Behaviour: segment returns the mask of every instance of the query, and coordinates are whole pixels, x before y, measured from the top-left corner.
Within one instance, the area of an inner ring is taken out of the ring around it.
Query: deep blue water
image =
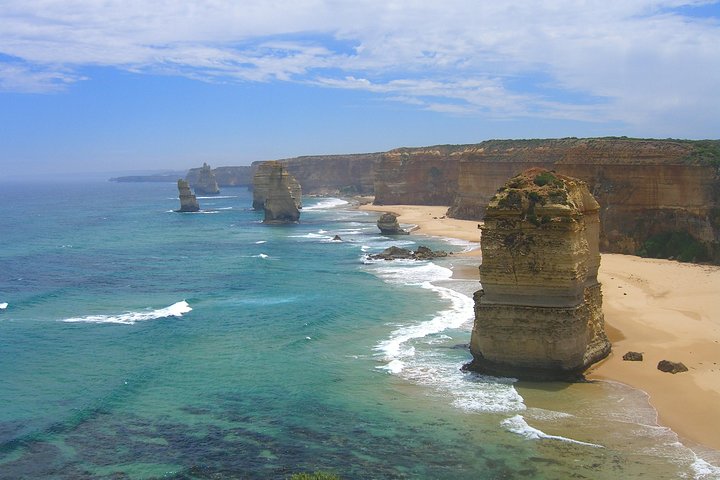
[[[199,198],[203,213],[175,214],[178,203],[175,184],[87,183],[0,185],[0,202],[5,208],[0,236],[0,304],[9,304],[0,313],[0,478],[286,478],[293,472],[327,470],[348,478],[712,478],[713,470],[680,444],[672,432],[655,426],[643,395],[618,385],[516,385],[509,379],[493,379],[462,373],[458,367],[471,358],[466,350],[473,314],[470,296],[478,283],[451,279],[449,267],[473,260],[454,257],[435,262],[367,262],[364,255],[394,244],[461,250],[466,246],[415,236],[392,239],[377,234],[375,214],[358,211],[335,199],[306,198],[300,225],[263,226],[261,213],[250,210],[251,194],[240,188],[225,188],[219,197]]]

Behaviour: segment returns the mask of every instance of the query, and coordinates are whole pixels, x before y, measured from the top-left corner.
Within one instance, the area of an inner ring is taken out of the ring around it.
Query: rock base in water
[[[177,183],[178,187],[180,203],[180,208],[177,212],[196,212],[200,210],[198,202],[195,195],[192,192],[187,181],[180,179],[178,179]]]
[[[381,233],[385,235],[406,235],[410,233],[401,228],[398,222],[396,215],[391,213],[385,213],[377,220],[377,225]]]

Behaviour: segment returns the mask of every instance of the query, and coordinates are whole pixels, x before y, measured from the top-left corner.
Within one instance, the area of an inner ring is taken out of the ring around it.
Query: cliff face
[[[476,293],[475,322],[471,339],[471,349],[474,359],[469,368],[490,374],[532,379],[561,379],[576,376],[591,364],[605,357],[610,352],[610,345],[605,334],[601,290],[596,277],[600,262],[599,249],[599,206],[583,182],[542,169],[531,169],[507,182],[491,200],[487,208],[482,233],[482,247],[483,262],[480,268],[483,291]]]
[[[359,194],[363,195],[372,194],[375,175],[374,164],[380,157],[380,153],[336,155],[306,156],[280,160],[301,185],[306,194],[341,194],[350,195]]]
[[[196,193],[202,195],[214,195],[220,192],[218,184],[214,173],[210,166],[205,162],[202,167],[198,169],[193,169],[189,171],[186,178]],[[189,172],[193,172],[192,178]]]
[[[451,147],[439,146],[426,148],[412,149],[404,148],[395,150],[382,154],[375,166],[375,180],[374,184],[375,204],[379,205],[398,204],[445,205],[451,205],[457,192],[459,169],[459,158]]]
[[[289,223],[298,222],[300,215],[299,209],[301,193],[300,186],[293,176],[288,173],[286,168],[279,162],[270,161],[259,165],[254,178],[254,196],[253,207],[257,209],[261,207],[264,211],[264,223]]]
[[[187,181],[186,180],[178,179],[177,182],[179,194],[180,206],[179,212],[195,212],[199,211],[199,205],[197,201],[196,197],[192,192]]]
[[[584,180],[601,205],[601,247],[603,251],[636,254],[646,240],[656,234],[675,231],[688,232],[706,248],[711,259],[720,263],[720,178],[717,167],[699,160],[706,154],[717,163],[718,142],[699,142],[664,140],[639,140],[618,138],[490,141],[472,145],[446,146],[396,150],[383,155],[376,168],[375,204],[445,204],[452,205],[447,215],[456,218],[480,220],[490,199],[506,179],[530,167],[547,168]],[[442,181],[432,181],[433,174],[437,178],[442,172]]]
[[[251,166],[226,166],[212,169],[212,172],[219,187],[234,186],[251,186],[252,184],[255,168]],[[186,180],[192,185],[198,183],[202,168],[194,168],[189,170],[186,176]]]

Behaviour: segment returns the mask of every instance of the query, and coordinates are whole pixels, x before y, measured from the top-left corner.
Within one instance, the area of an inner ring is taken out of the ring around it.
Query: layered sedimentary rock
[[[255,173],[253,179],[253,209],[260,210],[264,209],[266,200],[270,194],[272,189],[276,187],[274,183],[279,175],[282,179],[283,184],[289,189],[297,209],[302,209],[302,188],[300,184],[281,162],[277,161],[267,161],[256,165]]]
[[[636,254],[648,239],[664,232],[687,232],[707,250],[709,259],[720,263],[720,177],[717,166],[720,162],[720,141],[645,140],[621,138],[604,138],[586,139],[569,138],[544,140],[506,140],[488,141],[472,145],[442,146],[396,150],[384,154],[376,167],[375,204],[452,204],[448,213],[450,217],[477,220],[483,219],[485,207],[495,192],[507,179],[530,167],[549,168],[585,181],[601,205],[601,250],[609,252]]]
[[[335,195],[368,195],[373,193],[375,174],[374,166],[381,154],[377,153],[368,153],[366,154],[331,155],[306,156],[280,160],[301,185],[306,194]]]
[[[290,223],[297,222],[300,216],[299,207],[300,209],[301,187],[294,178],[280,162],[266,162],[258,167],[254,179],[254,190],[253,209],[264,209],[264,223]]]
[[[214,195],[220,192],[217,180],[213,170],[207,163],[203,163],[202,167],[198,169],[193,169],[189,171],[186,178],[196,193],[202,195]]]
[[[449,146],[437,146],[417,149],[405,148],[396,149],[383,154],[375,166],[375,180],[374,184],[375,204],[380,205],[400,204],[451,205],[457,193],[459,159],[457,147]]]
[[[200,210],[199,205],[195,195],[193,194],[187,181],[182,179],[178,179],[177,182],[179,194],[180,206],[179,212],[196,212]]]
[[[591,364],[605,357],[611,349],[604,330],[601,288],[597,280],[599,264],[599,206],[583,182],[542,169],[531,169],[507,182],[488,203],[482,233],[482,263],[480,273],[483,289],[475,294],[475,322],[471,338],[471,349],[474,359],[468,368],[490,374],[532,379],[563,379],[575,377]]]

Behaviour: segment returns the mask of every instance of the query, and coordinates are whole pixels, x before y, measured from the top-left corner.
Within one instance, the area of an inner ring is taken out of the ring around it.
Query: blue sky
[[[214,166],[247,164],[253,161],[311,154],[372,152],[403,146],[477,142],[492,138],[524,138],[620,135],[663,138],[720,138],[720,6],[719,2],[670,0],[598,1],[555,0],[515,1],[447,0],[440,2],[377,0],[175,1],[7,0],[0,4],[0,176],[59,172],[182,169],[208,162]]]

